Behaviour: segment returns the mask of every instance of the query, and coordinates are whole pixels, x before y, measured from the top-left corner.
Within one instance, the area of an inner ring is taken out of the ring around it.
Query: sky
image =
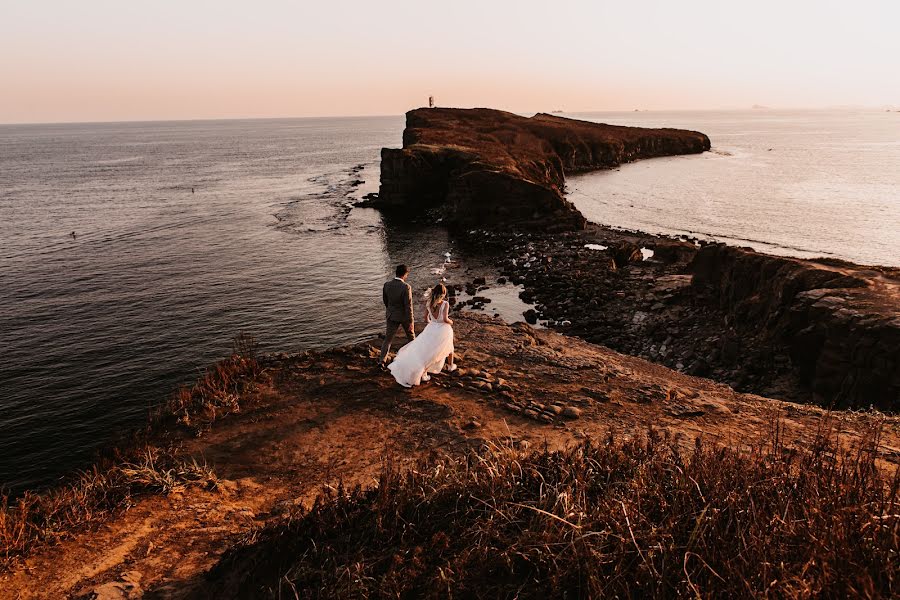
[[[487,106],[515,111],[662,110],[747,108],[755,104],[773,107],[900,106],[900,2],[893,0],[689,0],[545,1],[267,0],[0,0],[0,123],[402,114],[425,103],[432,93],[440,106]]]

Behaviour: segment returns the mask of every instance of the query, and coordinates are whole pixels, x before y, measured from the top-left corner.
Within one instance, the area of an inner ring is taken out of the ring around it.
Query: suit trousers
[[[401,322],[390,320],[386,320],[386,327],[385,338],[381,348],[380,361],[383,363],[390,351],[391,345],[397,333],[398,329],[402,327],[408,341],[412,341],[415,337],[414,327],[412,322]]]

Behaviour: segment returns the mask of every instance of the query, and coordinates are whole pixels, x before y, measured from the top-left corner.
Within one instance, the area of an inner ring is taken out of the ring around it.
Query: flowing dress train
[[[449,311],[449,303],[445,301],[439,305],[437,316],[432,315],[429,308],[428,313],[429,322],[423,331],[413,340],[400,349],[388,368],[398,382],[405,387],[412,387],[420,384],[425,373],[437,373],[442,370],[447,357],[454,352],[454,335],[452,326],[444,321]]]

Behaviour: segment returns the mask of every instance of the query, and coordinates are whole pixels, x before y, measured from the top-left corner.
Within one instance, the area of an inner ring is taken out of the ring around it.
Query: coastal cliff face
[[[417,211],[437,207],[445,209],[446,223],[463,227],[513,226],[522,229],[557,231],[583,229],[587,221],[564,196],[565,174],[612,167],[638,159],[681,154],[702,153],[710,148],[710,141],[704,134],[687,130],[634,128],[593,123],[540,114],[530,118],[492,109],[438,109],[415,109],[408,113],[402,149],[382,149],[381,182],[377,206],[389,210]]]
[[[801,380],[822,398],[837,405],[863,407],[871,405],[895,412],[900,404],[900,314],[897,295],[900,285],[892,269],[869,269],[855,265],[800,260],[757,253],[750,250],[716,244],[700,249],[691,266],[694,287],[709,292],[713,300],[735,321],[760,328],[763,334],[788,347],[792,363]]]

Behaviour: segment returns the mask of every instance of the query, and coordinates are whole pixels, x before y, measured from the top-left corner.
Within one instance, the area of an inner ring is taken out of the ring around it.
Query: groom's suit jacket
[[[383,299],[386,309],[386,320],[403,324],[413,322],[412,294],[412,289],[410,285],[404,281],[396,278],[385,283],[383,289]]]

